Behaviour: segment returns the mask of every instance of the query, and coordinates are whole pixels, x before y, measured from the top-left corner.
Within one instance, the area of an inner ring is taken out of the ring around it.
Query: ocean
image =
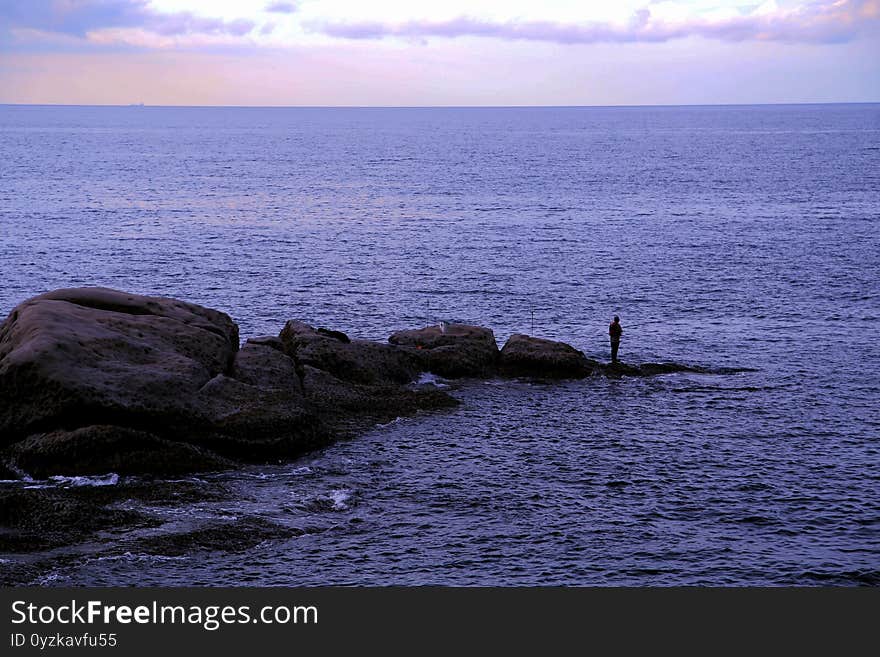
[[[260,518],[305,530],[296,538],[264,542],[247,552],[207,551],[166,557],[133,551],[123,537],[107,538],[98,553],[86,545],[35,582],[82,585],[752,585],[879,585],[880,577],[880,104],[835,105],[570,108],[208,108],[0,106],[0,315],[29,297],[54,288],[93,285],[184,299],[228,312],[239,324],[243,338],[276,333],[291,318],[382,341],[394,331],[446,320],[490,326],[500,344],[517,331],[571,343],[591,357],[608,360],[607,325],[617,313],[625,330],[619,357],[625,362],[669,361],[746,370],[726,376],[680,373],[651,378],[591,379],[550,384],[524,381],[458,382],[450,388],[463,404],[451,411],[399,420],[294,461],[202,476],[233,492],[232,501],[191,500],[153,510],[172,524],[207,518]]]

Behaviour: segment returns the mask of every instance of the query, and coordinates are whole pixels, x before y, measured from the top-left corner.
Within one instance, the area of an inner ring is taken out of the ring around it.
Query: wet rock
[[[419,363],[414,356],[391,345],[362,340],[344,341],[321,332],[302,322],[292,320],[287,322],[280,335],[285,351],[301,368],[307,365],[328,372],[338,379],[354,383],[370,385],[394,383],[401,384],[411,382],[420,371]]]
[[[704,368],[676,363],[667,362],[665,363],[644,363],[639,365],[639,369],[643,376],[650,376],[655,375],[681,372],[702,373],[706,373],[709,371]]]
[[[7,485],[0,488],[0,552],[26,552],[70,544],[100,531],[123,527],[142,527],[155,526],[157,521],[137,512],[104,507],[82,498],[75,492],[67,490],[37,489],[23,489],[17,486]]]
[[[330,438],[324,425],[318,418],[314,409],[305,398],[300,388],[298,374],[293,380],[286,378],[290,386],[268,387],[252,385],[221,374],[210,380],[198,393],[198,405],[203,417],[203,424],[200,430],[189,435],[188,439],[229,457],[251,462],[280,457],[293,457],[326,444]]]
[[[500,370],[503,375],[515,377],[558,378],[582,378],[590,375],[601,366],[598,362],[587,358],[582,352],[565,343],[519,334],[511,336],[502,349],[500,355]]]
[[[147,432],[121,427],[105,425],[94,425],[69,431],[61,430],[32,436],[8,448],[6,454],[15,466],[35,478],[44,478],[55,475],[94,475],[112,472],[121,475],[144,474],[172,475],[188,472],[220,470],[232,467],[233,463],[208,450],[184,443],[166,440]]]
[[[431,326],[420,329],[399,331],[390,336],[389,343],[408,350],[417,358],[422,369],[447,378],[472,377],[488,377],[494,374],[498,364],[499,352],[493,332],[486,328],[461,324],[448,324],[443,327]]]
[[[0,416],[0,448],[29,438],[14,451],[15,462],[37,472],[50,472],[63,464],[70,473],[126,468],[133,472],[179,472],[188,467],[198,470],[230,465],[211,451],[247,461],[297,455],[327,441],[327,433],[305,399],[294,361],[284,353],[280,338],[251,341],[238,351],[238,327],[223,313],[171,299],[145,297],[103,288],[82,288],[45,293],[18,306],[0,327],[0,396],[6,403]]]
[[[118,424],[121,417],[124,425],[186,427],[201,417],[194,403],[194,394],[214,376],[229,369],[238,348],[238,328],[226,314],[177,300],[136,295],[103,288],[77,288],[46,293],[20,304],[0,326],[0,396],[6,404],[0,418],[0,446],[39,431],[97,424]]]
[[[456,406],[459,401],[434,386],[402,386],[393,384],[367,385],[342,380],[326,371],[307,365],[303,369],[303,382],[307,397],[317,410],[320,417],[335,430],[346,432],[363,428],[371,424],[390,421],[398,417],[412,415],[420,411],[437,410]]]
[[[673,373],[682,372],[707,373],[710,371],[703,368],[675,363],[646,363],[637,365],[619,362],[602,365],[602,372],[607,376],[613,378],[624,376],[642,377]]]
[[[304,530],[286,527],[258,518],[246,518],[227,522],[216,522],[185,532],[162,534],[140,540],[130,548],[134,551],[167,556],[186,555],[198,550],[232,552],[240,552],[250,549],[267,540],[280,540],[302,535]]]
[[[611,378],[616,378],[624,376],[644,376],[638,366],[624,363],[619,361],[601,365],[600,372]]]
[[[153,514],[156,507],[209,501],[228,502],[240,499],[240,491],[232,491],[217,483],[196,478],[172,481],[141,477],[131,480],[119,479],[117,484],[96,486],[59,482],[37,482],[30,489],[19,483],[0,484],[0,552],[29,553],[87,541],[95,548],[107,540],[110,532],[115,536],[124,531],[150,531],[165,524],[166,520]],[[28,583],[34,579],[36,569],[15,567],[25,565],[14,563],[0,566],[0,585]],[[57,555],[45,554],[49,562],[64,561],[64,554]],[[146,504],[145,511],[130,507]],[[27,564],[39,563],[29,558]]]

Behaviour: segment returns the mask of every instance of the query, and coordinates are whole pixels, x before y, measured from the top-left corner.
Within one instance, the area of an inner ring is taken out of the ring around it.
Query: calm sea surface
[[[607,359],[606,329],[612,314],[619,313],[626,332],[620,353],[624,361],[666,360],[755,370],[728,376],[672,375],[642,380],[589,380],[551,385],[490,381],[454,387],[463,405],[449,413],[398,421],[293,463],[211,476],[235,491],[239,502],[197,503],[160,511],[176,521],[254,516],[318,531],[237,554],[210,552],[165,559],[119,549],[80,559],[39,581],[66,584],[443,584],[466,585],[880,584],[880,105],[728,107],[480,109],[331,109],[0,107],[0,315],[34,294],[58,287],[97,285],[182,298],[227,311],[240,324],[243,337],[277,333],[287,318],[298,318],[366,338],[385,339],[393,330],[445,319],[487,325],[502,342],[516,331],[572,342],[590,356]]]

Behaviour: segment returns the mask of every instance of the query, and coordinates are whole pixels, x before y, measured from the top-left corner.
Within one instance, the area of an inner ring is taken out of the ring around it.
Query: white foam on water
[[[293,469],[289,474],[296,475],[303,475],[312,474],[313,471],[307,466],[302,466]]]
[[[116,485],[119,479],[119,475],[115,473],[110,473],[105,475],[89,476],[55,476],[49,477],[49,481],[59,485],[70,487],[95,486],[95,487]]]
[[[441,377],[429,372],[423,372],[415,382],[420,385],[427,384],[431,384],[437,387],[445,388],[449,387]]]
[[[157,555],[141,553],[134,553],[127,551],[125,553],[117,555],[108,555],[89,559],[87,563],[100,562],[111,562],[115,561],[136,562],[158,562],[181,561],[188,560],[189,556],[177,556]]]
[[[58,582],[69,580],[69,576],[63,575],[56,571],[54,571],[38,577],[30,585],[45,586],[52,585]]]
[[[329,496],[333,501],[333,510],[338,511],[347,510],[349,507],[347,503],[351,496],[352,491],[348,489],[335,489],[330,491]]]

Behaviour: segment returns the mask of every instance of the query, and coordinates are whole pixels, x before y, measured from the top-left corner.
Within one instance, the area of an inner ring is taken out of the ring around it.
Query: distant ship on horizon
[[[133,103],[128,105],[128,107],[145,107],[145,106],[143,102],[139,103]]]

